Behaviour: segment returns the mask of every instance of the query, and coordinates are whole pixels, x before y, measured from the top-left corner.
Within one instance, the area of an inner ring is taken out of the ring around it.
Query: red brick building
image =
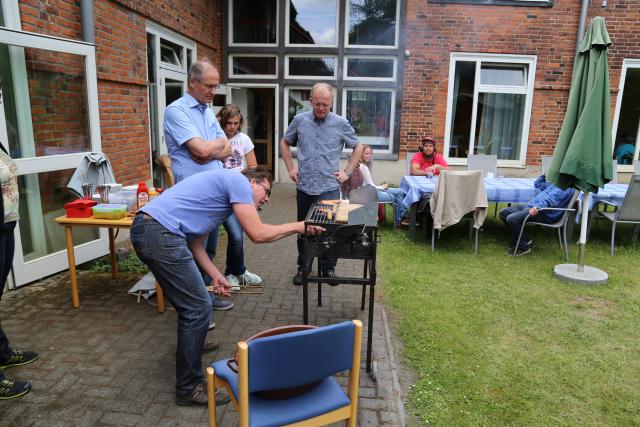
[[[567,102],[581,13],[586,27],[592,17],[604,15],[612,41],[609,56],[615,153],[622,180],[639,153],[640,91],[640,7],[637,0],[606,0],[599,2],[572,0],[358,0],[310,2],[277,0],[176,0],[1,0],[0,15],[0,78],[4,103],[0,113],[0,141],[8,147],[19,166],[22,190],[19,253],[16,258],[16,283],[24,283],[66,267],[62,234],[52,220],[71,197],[65,187],[84,152],[103,151],[110,159],[118,181],[130,185],[144,179],[159,184],[162,180],[153,160],[166,151],[162,134],[163,109],[186,90],[186,69],[198,57],[209,57],[218,67],[224,84],[215,105],[233,102],[241,107],[249,124],[245,131],[253,138],[259,163],[275,170],[282,180],[288,179],[279,160],[277,144],[293,115],[309,109],[308,92],[314,81],[329,81],[337,87],[334,111],[350,119],[361,140],[376,147],[376,179],[397,183],[405,172],[407,152],[413,152],[422,136],[433,135],[450,163],[464,169],[469,153],[497,154],[502,175],[537,175],[541,156],[552,154]],[[75,239],[86,243],[78,257],[80,262],[105,251],[104,239],[89,231]],[[82,35],[92,28],[94,36]]]

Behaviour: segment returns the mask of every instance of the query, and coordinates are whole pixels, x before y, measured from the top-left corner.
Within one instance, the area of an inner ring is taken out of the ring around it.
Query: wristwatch
[[[349,169],[346,168],[344,171],[345,174],[349,177],[351,177],[352,173]]]

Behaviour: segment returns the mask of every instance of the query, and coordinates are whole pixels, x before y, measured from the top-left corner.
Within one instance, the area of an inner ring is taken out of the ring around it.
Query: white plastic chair
[[[497,173],[497,155],[469,155],[467,161],[467,170],[469,171],[478,170],[482,171],[484,176],[486,177],[487,173],[493,173],[495,177]]]
[[[610,253],[612,257],[614,254],[615,232],[617,223],[625,223],[640,224],[640,175],[633,175],[631,179],[626,193],[622,203],[617,211],[613,212],[600,212],[601,215],[612,222],[611,241]]]
[[[552,156],[543,155],[542,157],[541,155],[541,173],[542,175],[546,175],[546,173],[549,169],[552,157]]]

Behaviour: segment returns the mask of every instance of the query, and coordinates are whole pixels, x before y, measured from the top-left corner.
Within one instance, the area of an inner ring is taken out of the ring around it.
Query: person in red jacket
[[[424,137],[421,142],[420,151],[414,155],[410,162],[411,166],[410,175],[420,176],[431,175],[439,175],[440,171],[448,169],[448,165],[443,156],[437,152],[435,139],[431,137]]]

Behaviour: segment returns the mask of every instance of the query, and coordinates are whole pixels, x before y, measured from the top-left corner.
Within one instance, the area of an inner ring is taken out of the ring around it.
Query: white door
[[[66,189],[67,183],[86,152],[99,151],[101,147],[99,126],[94,47],[83,43],[39,36],[19,31],[9,31],[0,27],[0,76],[3,98],[0,120],[0,137],[5,138],[5,145],[18,167],[20,199],[20,219],[16,228],[16,250],[13,266],[13,282],[19,286],[68,268],[64,231],[53,219],[64,214],[64,204],[76,198]],[[74,234],[77,262],[82,263],[108,253],[107,230],[79,229]]]
[[[164,139],[164,133],[162,130],[164,119],[164,113],[168,105],[181,97],[187,89],[187,76],[186,74],[170,70],[159,68],[158,73],[159,90],[158,91],[158,116],[159,132],[161,144],[158,148],[159,155],[168,154],[165,140]]]

